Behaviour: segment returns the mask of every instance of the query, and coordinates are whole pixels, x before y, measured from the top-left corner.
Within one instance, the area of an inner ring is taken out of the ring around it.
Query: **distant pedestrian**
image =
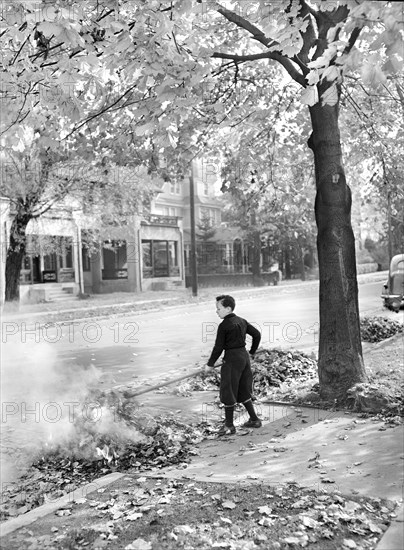
[[[220,400],[225,408],[225,422],[219,431],[219,435],[225,435],[234,434],[236,430],[234,424],[234,411],[236,403],[242,403],[246,409],[250,418],[243,426],[247,427],[258,428],[263,424],[257,416],[252,401],[252,394],[253,378],[250,361],[250,356],[254,356],[261,339],[261,333],[247,321],[234,313],[235,301],[233,297],[228,295],[221,295],[216,298],[216,313],[222,320],[218,327],[215,343],[210,357],[207,363],[207,368],[212,368],[224,350],[224,356],[221,369],[220,392]],[[252,336],[252,343],[250,351],[246,350],[246,334]]]

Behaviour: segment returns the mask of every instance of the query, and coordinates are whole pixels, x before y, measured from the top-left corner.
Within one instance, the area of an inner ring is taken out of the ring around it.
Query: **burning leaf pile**
[[[2,490],[2,503],[0,507],[0,516],[2,520],[24,513],[50,500],[61,497],[95,478],[116,470],[123,471],[134,469],[140,471],[155,468],[160,468],[172,464],[185,464],[191,453],[195,454],[194,446],[204,438],[203,430],[179,421],[174,413],[157,416],[147,415],[136,403],[120,400],[115,394],[92,393],[87,400],[91,403],[92,413],[87,409],[86,415],[77,415],[74,419],[74,425],[66,439],[55,442],[50,440],[37,451],[36,457],[26,473],[15,483],[4,484]]]
[[[126,550],[162,550],[222,548],[229,550],[257,550],[261,548],[276,550],[283,548],[317,548],[323,550],[352,548],[358,550],[373,549],[395,515],[395,503],[376,499],[344,497],[337,491],[331,493],[301,488],[297,484],[281,485],[250,484],[242,483],[229,485],[191,481],[126,476],[107,488],[99,490],[78,501],[70,502],[54,516],[44,518],[42,526],[38,524],[7,537],[7,549],[45,547],[44,529],[49,547],[60,549],[107,548],[122,548]]]

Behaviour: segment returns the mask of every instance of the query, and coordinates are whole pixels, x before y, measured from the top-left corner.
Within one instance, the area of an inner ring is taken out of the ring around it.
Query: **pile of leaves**
[[[102,404],[103,411],[113,418],[113,425],[109,424],[102,426],[86,417],[79,416],[74,419],[74,429],[67,439],[56,444],[48,442],[39,449],[26,473],[17,482],[3,484],[1,496],[0,519],[4,520],[24,513],[50,500],[56,499],[101,476],[117,470],[122,471],[133,469],[140,471],[163,467],[172,464],[186,464],[191,454],[196,454],[194,446],[204,438],[204,428],[189,425],[180,421],[174,413],[156,416],[147,415],[133,402],[117,399],[115,395],[92,392],[89,402]]]
[[[391,424],[396,416],[399,423],[399,417],[404,417],[404,394],[403,387],[393,387],[386,385],[382,385],[370,382],[366,383],[358,383],[348,390],[348,403],[351,409],[356,412],[375,414],[380,414],[385,418],[389,418]]]
[[[314,400],[317,386],[317,361],[313,356],[300,352],[277,349],[261,349],[251,362],[254,378],[254,394],[257,399],[263,399],[267,398],[297,402],[301,402],[304,395],[311,391]],[[214,369],[209,374],[189,380],[182,385],[186,389],[196,391],[217,389],[220,383],[220,374],[219,369]]]
[[[393,336],[398,333],[403,332],[403,324],[397,321],[384,317],[377,316],[375,317],[363,317],[360,321],[361,337],[362,341],[373,343],[382,341]]]
[[[5,542],[8,549],[53,547],[58,549],[109,548],[124,548],[128,550],[164,550],[221,548],[229,550],[257,550],[261,548],[276,550],[283,548],[308,547],[321,550],[350,549],[373,550],[394,516],[395,504],[388,501],[353,496],[346,498],[337,491],[329,492],[303,488],[295,484],[275,485],[247,483],[225,484],[197,482],[185,479],[173,480],[126,476],[110,486],[66,504],[64,508],[25,529],[7,537]]]

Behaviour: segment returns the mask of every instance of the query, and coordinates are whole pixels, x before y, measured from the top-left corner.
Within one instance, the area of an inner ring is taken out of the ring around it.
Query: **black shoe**
[[[236,433],[236,429],[234,425],[230,426],[223,424],[217,433],[218,436],[221,436],[232,435]]]
[[[250,419],[245,423],[244,422],[243,427],[248,428],[260,428],[262,425],[262,421],[259,419],[254,420]]]

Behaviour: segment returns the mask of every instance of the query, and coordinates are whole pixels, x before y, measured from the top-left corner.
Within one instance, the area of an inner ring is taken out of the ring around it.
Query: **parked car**
[[[395,255],[391,260],[387,282],[384,284],[381,296],[384,306],[398,312],[401,306],[404,305],[404,254]]]

